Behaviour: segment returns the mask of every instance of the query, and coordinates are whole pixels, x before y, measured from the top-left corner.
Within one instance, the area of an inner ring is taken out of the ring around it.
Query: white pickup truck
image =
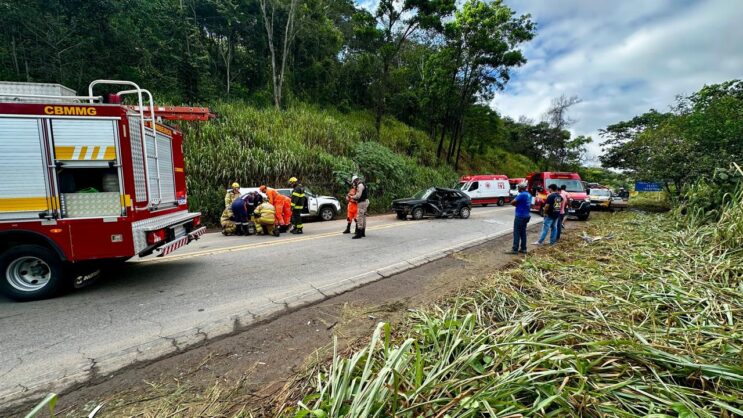
[[[312,192],[305,186],[305,195],[309,204],[305,208],[302,215],[304,217],[309,217],[318,218],[323,221],[329,221],[334,219],[341,211],[341,205],[338,199],[330,196],[319,196]],[[292,188],[277,188],[276,190],[284,196],[291,197]],[[255,191],[259,191],[259,187],[252,187],[248,188],[240,188],[241,195]],[[265,198],[265,194],[261,193]]]

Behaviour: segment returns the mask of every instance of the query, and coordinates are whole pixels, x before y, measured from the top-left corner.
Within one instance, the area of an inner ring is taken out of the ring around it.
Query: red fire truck
[[[543,208],[549,193],[548,189],[549,185],[554,184],[559,188],[564,185],[568,196],[568,202],[566,216],[572,216],[576,217],[580,220],[587,220],[590,214],[590,199],[587,194],[580,177],[578,173],[562,172],[538,172],[527,175],[528,188],[533,197],[531,206],[531,210],[538,212],[543,216]]]
[[[98,80],[90,84],[87,96],[79,96],[72,90],[57,84],[0,82],[0,291],[9,297],[18,300],[31,300],[51,297],[68,287],[85,267],[113,261],[124,261],[134,256],[165,255],[201,236],[205,230],[200,221],[200,213],[188,211],[181,132],[161,123],[157,110],[168,119],[200,119],[192,114],[179,118],[172,108],[156,108],[150,93],[130,81]],[[106,100],[93,94],[104,86],[110,91]],[[120,100],[128,95],[138,104],[124,107]]]

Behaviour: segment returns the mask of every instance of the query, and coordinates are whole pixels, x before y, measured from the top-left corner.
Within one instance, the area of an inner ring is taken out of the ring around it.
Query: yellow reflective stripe
[[[72,160],[73,155],[75,150],[75,146],[56,146],[55,149],[55,153],[56,159],[61,160]]]
[[[304,197],[305,195],[306,194],[292,193],[292,196],[300,197]]]
[[[47,197],[25,197],[23,198],[0,198],[0,212],[9,212],[28,211],[47,210],[49,207],[49,203]]]
[[[103,159],[106,160],[112,160],[116,159],[115,147],[109,146],[110,147],[106,147],[106,151],[105,151]]]
[[[125,207],[128,207],[132,205],[131,196],[128,194],[124,195],[121,195],[121,205]]]
[[[55,158],[58,160],[116,160],[116,154],[115,147],[111,146],[92,146],[81,145],[77,146],[54,146]]]

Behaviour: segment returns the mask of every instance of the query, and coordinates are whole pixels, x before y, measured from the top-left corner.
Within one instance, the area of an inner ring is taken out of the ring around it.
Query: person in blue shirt
[[[515,212],[513,236],[513,244],[511,254],[516,254],[519,252],[526,254],[527,250],[527,240],[526,233],[527,225],[530,220],[530,208],[532,196],[526,191],[527,186],[525,183],[521,183],[517,186],[519,193],[511,202],[511,206],[515,206]]]
[[[550,232],[550,245],[555,244],[558,238],[558,225],[563,198],[558,191],[558,187],[554,184],[550,184],[548,187],[550,192],[543,207],[544,218],[542,231],[539,240],[533,244],[537,245],[541,245],[543,244],[548,232]]]

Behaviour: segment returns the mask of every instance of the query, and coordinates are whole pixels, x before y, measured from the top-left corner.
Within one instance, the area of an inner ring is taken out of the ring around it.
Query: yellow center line
[[[242,251],[250,249],[267,247],[298,242],[307,241],[336,236],[344,234],[337,232],[321,234],[282,240],[270,241],[258,243],[246,244],[207,250],[197,251],[180,255],[163,258],[153,258],[137,261],[137,263],[161,263],[181,260],[210,255],[214,255],[232,252]],[[418,223],[411,222],[409,223],[394,223],[368,228],[373,231],[408,225],[414,225]]]

